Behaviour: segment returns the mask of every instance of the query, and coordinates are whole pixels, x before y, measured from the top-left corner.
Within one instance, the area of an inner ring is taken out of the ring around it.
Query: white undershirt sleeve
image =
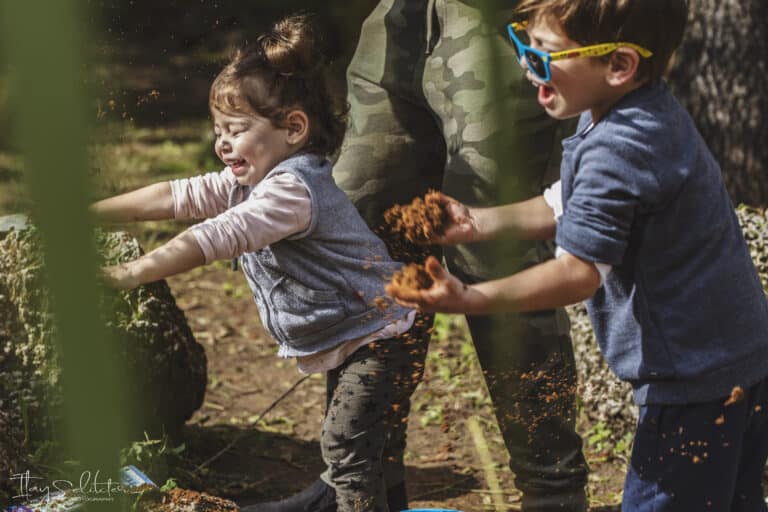
[[[543,197],[548,206],[552,208],[556,223],[563,214],[562,191],[561,182],[559,179],[544,191]],[[592,262],[600,275],[600,286],[603,286],[607,277],[612,270],[612,266],[608,264],[597,262]],[[559,247],[556,247],[555,256],[557,258],[570,253]]]

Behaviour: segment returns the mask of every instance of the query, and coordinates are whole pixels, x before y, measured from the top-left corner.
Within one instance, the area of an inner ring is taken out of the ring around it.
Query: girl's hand
[[[425,312],[463,313],[472,311],[475,303],[482,298],[480,294],[462,282],[443,268],[435,257],[431,256],[425,262],[426,269],[434,281],[429,289],[414,290],[414,289],[394,287],[390,285],[386,287],[387,293],[395,298],[396,302],[403,306],[418,309]]]
[[[135,288],[140,284],[131,271],[129,264],[125,263],[101,268],[100,278],[109,286],[113,288],[126,290]]]
[[[183,232],[163,245],[131,261],[117,265],[102,268],[101,277],[108,285],[118,289],[131,289],[147,283],[154,282],[205,264],[205,257],[193,234],[188,230]]]
[[[439,192],[438,200],[443,207],[447,214],[449,221],[442,236],[436,236],[430,243],[442,245],[453,245],[476,242],[480,240],[480,235],[476,213],[477,211],[466,206],[455,199]]]

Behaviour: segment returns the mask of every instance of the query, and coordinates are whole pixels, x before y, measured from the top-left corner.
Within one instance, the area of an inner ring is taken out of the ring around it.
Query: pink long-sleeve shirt
[[[206,218],[207,220],[190,228],[204,255],[207,264],[219,259],[229,259],[258,250],[270,244],[304,231],[309,227],[311,219],[311,204],[308,189],[291,173],[279,173],[262,180],[252,190],[248,199],[228,210],[229,192],[236,183],[236,178],[228,167],[218,173],[210,173],[190,178],[170,181],[174,205],[174,216],[178,219],[193,219]]]

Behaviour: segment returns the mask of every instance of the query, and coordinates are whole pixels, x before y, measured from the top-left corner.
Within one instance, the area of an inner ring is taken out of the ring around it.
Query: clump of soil
[[[429,243],[434,237],[444,234],[445,228],[449,221],[447,212],[439,200],[440,194],[431,189],[423,198],[417,197],[409,205],[395,205],[384,212],[384,221],[390,232],[402,234],[408,242],[419,244]]]
[[[394,290],[423,290],[428,289],[432,286],[433,282],[432,278],[423,264],[412,263],[405,266],[399,271],[395,272],[387,288],[387,291]]]
[[[239,510],[237,504],[231,501],[204,493],[199,492],[186,489],[175,488],[167,492],[156,495],[152,492],[144,499],[149,498],[146,502],[142,500],[142,509],[148,512],[234,512]]]

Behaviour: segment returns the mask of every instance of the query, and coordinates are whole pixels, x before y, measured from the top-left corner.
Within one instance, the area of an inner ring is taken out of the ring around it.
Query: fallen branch
[[[257,424],[260,420],[280,403],[284,399],[290,394],[301,384],[311,376],[306,374],[297,381],[286,391],[268,406],[252,423]],[[195,473],[197,473],[201,470],[220,457],[225,453],[234,447],[237,442],[248,432],[246,431],[242,431],[232,439],[227,445],[214,455],[196,467]]]

